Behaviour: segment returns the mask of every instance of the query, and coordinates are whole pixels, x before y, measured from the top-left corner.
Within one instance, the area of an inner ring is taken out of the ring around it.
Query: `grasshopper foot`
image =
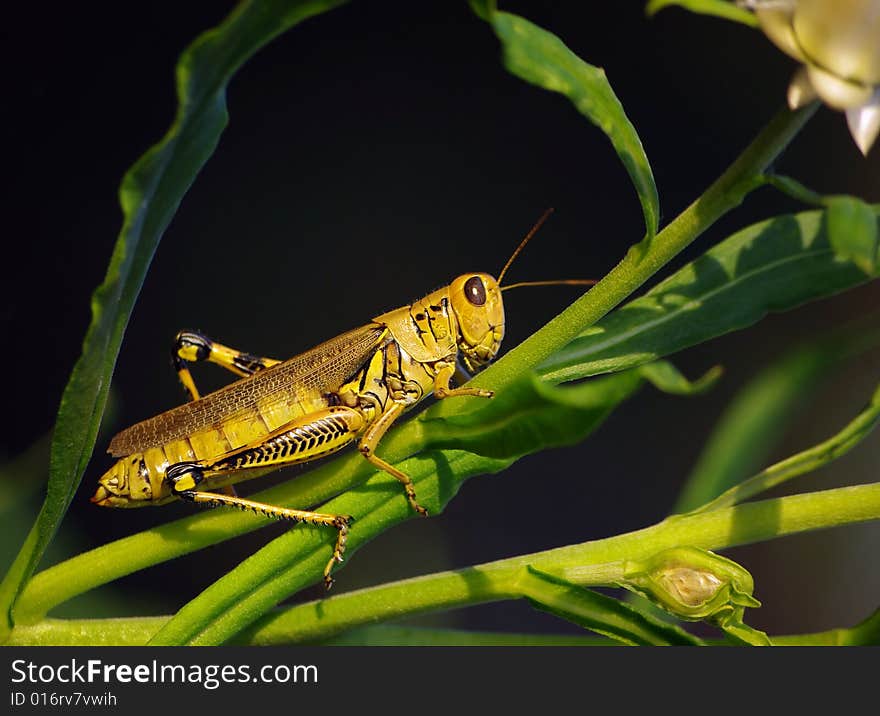
[[[408,495],[410,504],[417,513],[423,517],[428,517],[429,515],[428,510],[422,506],[418,503],[414,493]]]

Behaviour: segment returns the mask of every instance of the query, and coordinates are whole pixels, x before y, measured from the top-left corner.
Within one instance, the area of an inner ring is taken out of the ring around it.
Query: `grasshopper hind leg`
[[[172,349],[172,361],[180,381],[191,400],[198,400],[200,395],[193,379],[189,368],[192,363],[205,361],[214,363],[241,377],[246,377],[280,362],[276,359],[258,356],[223,345],[197,331],[179,331],[175,338]]]
[[[281,362],[272,358],[256,356],[218,343],[201,332],[185,330],[176,335],[172,349],[172,362],[180,382],[191,401],[197,400],[201,397],[190,371],[190,364],[197,362],[212,362],[242,377],[250,376],[257,372]],[[224,494],[235,497],[237,493],[233,485],[220,488]]]
[[[166,471],[166,478],[174,495],[189,502],[209,507],[231,507],[261,515],[267,518],[321,526],[328,526],[337,529],[337,536],[332,555],[323,572],[323,580],[327,591],[331,588],[334,581],[331,573],[334,565],[343,562],[349,528],[354,519],[347,515],[334,515],[275,506],[228,494],[203,491],[196,489],[204,479],[204,466],[195,462],[181,462],[169,466]]]

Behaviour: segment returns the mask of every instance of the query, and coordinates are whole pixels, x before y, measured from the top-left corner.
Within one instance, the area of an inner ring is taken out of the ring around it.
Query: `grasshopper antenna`
[[[506,285],[501,287],[502,291],[528,286],[540,286],[563,285],[595,285],[599,281],[595,279],[562,279],[558,280],[549,280],[529,281]]]
[[[502,269],[498,277],[498,284],[500,285],[504,275],[512,263],[530,240],[536,233],[554,211],[554,208],[550,207],[543,214],[527,234],[514,251]]]
[[[597,283],[597,280],[591,279],[578,279],[548,280],[521,282],[504,286],[501,285],[503,277],[510,266],[526,245],[533,237],[554,211],[554,208],[550,207],[543,214],[527,234],[514,251],[500,272],[498,279],[498,283],[502,291],[527,286],[570,285],[593,285]]]

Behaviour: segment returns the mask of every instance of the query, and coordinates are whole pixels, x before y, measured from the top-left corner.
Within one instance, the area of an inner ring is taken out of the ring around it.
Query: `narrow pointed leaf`
[[[483,405],[477,404],[472,410],[438,419],[425,418],[423,422],[426,445],[431,448],[457,448],[499,459],[515,459],[546,448],[575,444],[593,432],[620,403],[632,395],[647,381],[660,390],[680,395],[692,395],[708,389],[720,374],[715,369],[696,381],[688,381],[670,362],[659,362],[591,380],[572,386],[554,386],[528,374]]]
[[[624,602],[584,588],[530,566],[523,573],[518,582],[518,586],[534,607],[565,619],[596,633],[628,645],[700,645],[701,641],[678,627],[663,621]]]
[[[880,245],[875,211],[871,206],[856,197],[841,196],[827,199],[827,221],[830,244],[838,256],[845,260],[850,260],[870,276],[877,275]]]
[[[647,240],[657,233],[659,222],[659,199],[651,168],[639,137],[607,79],[604,70],[587,63],[570,50],[556,35],[516,15],[495,11],[491,3],[480,3],[473,6],[480,16],[488,19],[502,44],[504,64],[508,71],[526,81],[548,90],[562,94],[572,102],[577,110],[606,134],[624,165],[637,191],[644,215]]]

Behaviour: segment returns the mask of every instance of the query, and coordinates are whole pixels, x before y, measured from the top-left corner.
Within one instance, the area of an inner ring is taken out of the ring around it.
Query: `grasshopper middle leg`
[[[419,393],[414,381],[399,380],[399,386],[392,390],[392,398],[378,418],[367,427],[358,444],[359,451],[370,462],[395,478],[402,483],[411,506],[421,515],[427,516],[427,511],[417,500],[414,486],[410,477],[375,454],[376,447],[381,439],[397,418],[404,412],[410,401],[409,395]],[[450,383],[456,371],[456,365],[441,361],[434,365],[436,372],[433,389],[435,396],[439,399],[461,396],[483,397],[488,398],[493,396],[493,392],[484,389],[463,387],[455,388],[450,387]]]

